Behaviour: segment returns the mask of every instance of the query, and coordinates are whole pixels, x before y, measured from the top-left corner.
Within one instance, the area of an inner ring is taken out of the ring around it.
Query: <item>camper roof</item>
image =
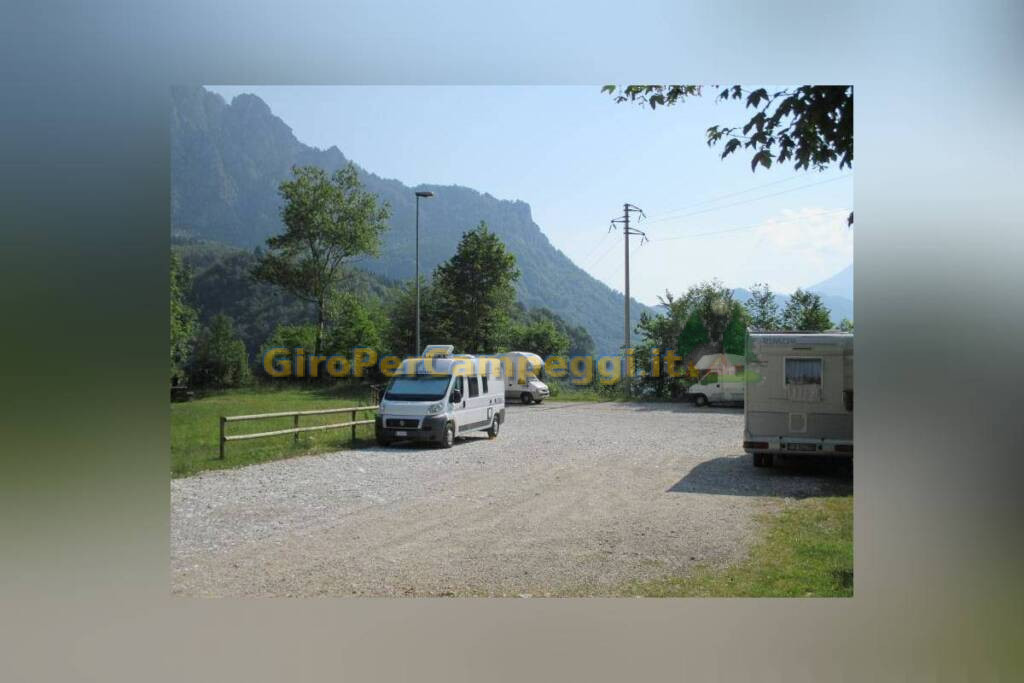
[[[843,347],[852,347],[853,341],[853,334],[847,333],[798,333],[785,332],[781,333],[750,333],[750,340],[752,344],[771,345],[831,345]]]

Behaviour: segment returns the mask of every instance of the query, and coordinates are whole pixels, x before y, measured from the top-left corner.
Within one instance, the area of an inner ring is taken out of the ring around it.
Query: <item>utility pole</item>
[[[624,239],[625,276],[624,297],[624,334],[623,357],[623,372],[625,392],[628,397],[631,392],[631,378],[629,357],[631,352],[630,315],[630,274],[629,237],[638,234],[641,238],[641,245],[648,239],[644,232],[630,227],[630,212],[638,213],[640,217],[645,218],[644,212],[638,207],[628,203],[624,203],[622,216],[611,221],[609,231],[615,229],[617,225],[621,223]]]

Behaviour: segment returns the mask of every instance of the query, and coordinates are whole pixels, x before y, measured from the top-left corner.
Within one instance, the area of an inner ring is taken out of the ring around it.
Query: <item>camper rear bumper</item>
[[[748,453],[769,453],[782,455],[811,454],[820,455],[853,456],[853,442],[849,440],[799,438],[791,437],[761,437],[751,436],[745,438],[743,442],[743,450]]]

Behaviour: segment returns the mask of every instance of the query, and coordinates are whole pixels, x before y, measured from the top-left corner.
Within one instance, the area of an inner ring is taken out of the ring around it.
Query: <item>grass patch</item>
[[[187,476],[204,470],[221,469],[285,458],[304,454],[337,450],[352,447],[351,430],[347,428],[301,434],[297,441],[290,435],[228,443],[224,461],[219,459],[219,417],[226,416],[358,406],[369,404],[369,389],[356,385],[340,384],[332,387],[258,387],[223,391],[209,394],[191,401],[171,404],[171,474],[175,477]],[[228,423],[227,430],[228,435],[271,431],[294,427],[292,417]],[[300,427],[350,421],[351,414],[342,413],[322,416],[304,416],[300,418]],[[370,442],[374,438],[373,425],[357,426],[357,444]],[[358,419],[372,419],[373,411],[358,414]]]
[[[853,596],[853,496],[842,497],[810,498],[789,504],[778,513],[767,513],[764,519],[765,535],[752,549],[749,557],[741,563],[719,571],[706,567],[699,567],[689,576],[632,584],[624,591],[627,595],[657,597],[847,597]]]

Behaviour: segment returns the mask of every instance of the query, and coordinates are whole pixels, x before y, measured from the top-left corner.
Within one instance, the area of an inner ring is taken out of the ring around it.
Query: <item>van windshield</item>
[[[446,393],[451,377],[447,375],[407,375],[393,378],[386,391],[385,398],[389,400],[406,401],[433,401],[442,399]]]

